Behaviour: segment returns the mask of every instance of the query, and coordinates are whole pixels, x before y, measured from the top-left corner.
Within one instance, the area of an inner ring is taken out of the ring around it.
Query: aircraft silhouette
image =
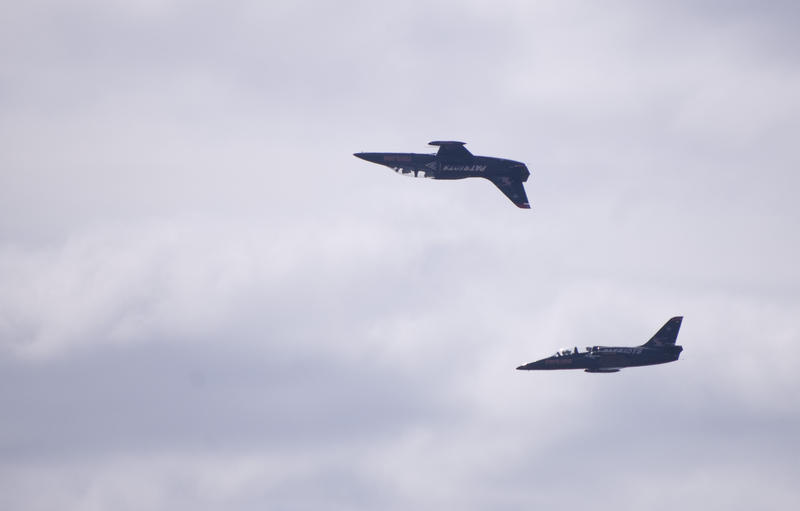
[[[568,348],[560,351],[550,357],[518,367],[519,370],[583,369],[587,372],[594,373],[604,373],[617,372],[622,368],[666,363],[678,360],[683,348],[675,344],[683,318],[679,316],[671,318],[647,343],[637,347],[605,347],[599,346],[587,347],[585,352],[579,352],[577,347],[573,350]]]
[[[474,177],[482,177],[492,182],[516,205],[521,208],[529,209],[530,205],[523,184],[531,174],[524,163],[506,159],[473,155],[464,147],[465,143],[456,141],[433,141],[428,144],[439,147],[437,154],[364,152],[353,154],[364,160],[387,166],[402,174],[428,178],[453,180]]]

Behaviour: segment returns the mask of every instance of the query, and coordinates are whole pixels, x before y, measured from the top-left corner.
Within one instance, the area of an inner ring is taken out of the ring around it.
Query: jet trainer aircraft
[[[439,146],[438,154],[400,153],[380,153],[370,152],[354,153],[355,156],[365,160],[387,166],[402,174],[437,179],[460,179],[472,177],[483,177],[495,184],[517,207],[529,209],[530,205],[523,184],[531,174],[524,163],[506,159],[473,155],[464,147],[465,143],[456,141],[432,141],[428,145]]]
[[[579,352],[577,347],[573,350],[568,348],[560,351],[548,358],[517,367],[518,370],[584,369],[588,373],[605,373],[616,372],[625,367],[642,366],[666,363],[678,360],[683,347],[675,344],[683,317],[672,317],[648,342],[638,347],[605,347],[599,346],[587,347],[585,352]]]

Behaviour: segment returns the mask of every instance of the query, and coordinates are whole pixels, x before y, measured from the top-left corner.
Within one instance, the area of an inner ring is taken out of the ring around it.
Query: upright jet
[[[683,317],[672,317],[647,343],[637,347],[605,347],[599,346],[587,347],[585,352],[579,352],[577,347],[573,350],[568,348],[560,351],[548,358],[517,367],[518,370],[584,369],[588,373],[605,373],[616,372],[625,367],[642,366],[666,363],[678,360],[683,348],[675,343]]]
[[[525,164],[517,161],[483,156],[474,156],[464,147],[465,143],[456,141],[433,141],[428,144],[439,147],[437,154],[402,153],[381,153],[369,152],[355,153],[354,155],[365,160],[387,166],[402,174],[437,179],[460,179],[472,177],[482,177],[492,181],[517,207],[529,209],[530,205],[522,183],[528,180],[530,173]]]

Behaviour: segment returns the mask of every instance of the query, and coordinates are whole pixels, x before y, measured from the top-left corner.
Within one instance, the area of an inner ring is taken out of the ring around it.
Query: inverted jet
[[[487,179],[497,186],[514,204],[521,208],[529,209],[530,205],[523,184],[531,174],[524,163],[506,159],[473,155],[464,147],[465,143],[457,141],[433,141],[428,144],[439,147],[437,154],[363,152],[354,154],[356,157],[392,168],[396,172],[411,176],[453,180],[474,177],[481,177]]]
[[[518,370],[582,369],[590,373],[607,373],[616,372],[625,367],[643,366],[666,363],[678,360],[683,347],[675,344],[683,317],[672,317],[649,341],[639,347],[609,347],[597,346],[587,347],[585,352],[579,352],[578,348],[560,350],[553,356],[518,367]]]

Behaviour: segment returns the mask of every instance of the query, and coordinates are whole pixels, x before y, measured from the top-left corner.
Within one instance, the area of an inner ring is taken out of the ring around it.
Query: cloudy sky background
[[[799,10],[793,2],[433,2],[131,2],[95,1],[3,4],[0,27],[0,505],[4,509],[569,509],[787,509],[800,505],[800,372],[799,166],[800,102]],[[356,151],[434,151],[424,144],[433,139],[466,140],[474,153],[526,161],[533,174],[526,186],[533,210],[518,210],[487,181],[440,182],[405,178],[351,156]],[[641,344],[672,315],[685,315],[680,362],[606,375],[516,372],[513,368],[567,346]]]

